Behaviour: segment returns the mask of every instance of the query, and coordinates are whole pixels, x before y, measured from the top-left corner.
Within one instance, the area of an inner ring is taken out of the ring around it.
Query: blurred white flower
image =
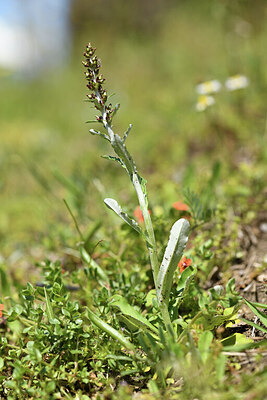
[[[200,84],[196,86],[196,92],[201,95],[205,95],[218,92],[219,91],[220,91],[222,85],[221,84],[218,80],[210,80],[212,81],[207,81]]]
[[[242,75],[234,75],[236,76],[229,77],[225,82],[225,86],[227,90],[232,91],[244,88],[248,86],[249,84],[248,78],[246,76]]]
[[[215,101],[214,97],[206,95],[202,95],[198,97],[198,100],[196,106],[196,110],[200,112],[206,110],[207,108],[215,103]]]

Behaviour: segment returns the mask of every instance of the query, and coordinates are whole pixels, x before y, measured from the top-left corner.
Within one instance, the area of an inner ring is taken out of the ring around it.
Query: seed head
[[[106,103],[108,98],[107,92],[102,86],[105,81],[105,79],[102,74],[99,73],[101,67],[101,63],[96,54],[95,53],[96,49],[92,47],[91,42],[86,46],[86,50],[84,53],[85,61],[82,62],[85,68],[86,68],[85,75],[87,82],[87,87],[91,93],[87,95],[88,100],[93,103],[96,109],[101,112],[102,116],[97,116],[97,121],[103,123],[105,119],[106,123],[110,123],[112,119],[113,110],[111,104],[107,105]]]

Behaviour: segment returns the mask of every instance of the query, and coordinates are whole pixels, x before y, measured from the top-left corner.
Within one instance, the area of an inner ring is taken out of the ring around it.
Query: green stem
[[[143,191],[140,183],[135,165],[130,155],[127,150],[125,145],[119,136],[114,134],[113,130],[110,124],[108,124],[106,120],[106,115],[104,111],[102,114],[104,126],[110,138],[111,145],[116,153],[121,159],[125,165],[127,171],[129,175],[133,185],[136,191],[139,203],[144,219],[148,241],[147,239],[147,245],[149,253],[153,276],[155,287],[156,284],[159,267],[155,237],[151,219],[147,205],[145,195]]]
[[[151,264],[154,281],[155,287],[158,275],[159,267],[155,237],[151,219],[149,211],[146,202],[145,196],[138,178],[137,174],[134,173],[132,176],[132,182],[134,187],[136,191],[139,202],[140,208],[144,217],[144,221],[148,238],[147,245],[150,257]]]
[[[168,331],[168,327],[171,332],[173,337],[175,338],[176,336],[173,327],[170,317],[168,309],[168,305],[166,303],[162,302],[159,306],[164,323],[167,331]]]
[[[132,178],[132,182],[136,191],[138,197],[140,208],[144,217],[144,221],[148,238],[147,245],[150,257],[151,264],[154,281],[155,287],[156,287],[158,273],[159,271],[159,265],[157,253],[157,249],[154,232],[150,215],[146,202],[145,195],[143,192],[141,185],[138,178],[137,174],[133,174]],[[174,332],[168,309],[168,304],[164,302],[160,303],[159,301],[159,306],[166,330],[170,330],[174,338],[176,333]]]
[[[158,259],[156,242],[150,214],[148,209],[146,196],[142,188],[136,168],[132,158],[129,153],[124,143],[119,136],[114,133],[110,124],[106,120],[106,114],[104,109],[102,113],[103,120],[103,124],[107,132],[110,139],[111,145],[116,153],[123,162],[131,180],[137,194],[138,199],[141,211],[143,215],[145,226],[146,227],[147,247],[149,252],[150,260],[154,282],[156,288],[157,279],[159,271],[159,263]],[[159,304],[166,330],[168,326],[173,330],[168,310],[168,304]]]

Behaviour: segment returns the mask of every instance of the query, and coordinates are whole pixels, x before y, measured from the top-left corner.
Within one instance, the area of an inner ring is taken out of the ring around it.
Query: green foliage
[[[138,393],[141,399],[210,399],[227,400],[239,398],[263,399],[266,392],[266,375],[261,366],[264,341],[254,340],[249,327],[260,335],[266,334],[265,305],[244,299],[236,290],[231,267],[248,261],[248,252],[241,239],[244,226],[254,223],[249,246],[253,247],[253,232],[259,230],[259,218],[264,218],[265,198],[265,149],[263,89],[266,85],[266,74],[262,67],[266,54],[260,51],[266,35],[258,30],[261,14],[257,8],[216,2],[212,6],[206,2],[192,14],[192,4],[172,8],[149,38],[136,40],[124,30],[123,38],[113,37],[111,46],[103,41],[103,56],[107,59],[114,85],[129,94],[127,107],[120,108],[121,122],[112,127],[119,106],[107,108],[110,127],[116,131],[131,118],[135,127],[135,141],[129,135],[132,124],[121,137],[91,129],[90,133],[106,141],[93,142],[80,131],[80,94],[73,69],[63,71],[51,81],[52,90],[47,81],[27,85],[17,81],[13,89],[3,82],[1,126],[4,133],[0,161],[3,174],[0,185],[2,196],[0,226],[1,253],[0,258],[0,302],[4,307],[0,323],[0,396],[4,398],[77,399],[130,399]],[[192,108],[194,84],[208,75],[226,76],[239,65],[230,54],[238,54],[240,65],[251,80],[251,86],[242,93],[220,93],[219,108],[197,115]],[[177,265],[182,252],[175,251],[183,243],[175,242],[170,255],[172,261],[163,271],[161,263],[170,229],[177,218],[190,218],[192,233],[185,255],[193,261],[181,274]],[[126,189],[126,182],[116,172],[120,165],[128,172],[141,204],[145,222],[135,223],[132,218],[136,196]],[[233,354],[249,354],[254,353],[253,372],[246,372]],[[104,153],[111,141],[116,154],[103,157],[117,163],[109,163],[109,168],[95,158],[95,153]],[[168,300],[163,308],[159,305],[155,282],[162,279]],[[127,142],[149,178],[149,185],[137,172],[135,162],[125,146]],[[42,270],[39,277],[30,259],[37,257],[60,258],[61,262],[46,261],[40,264]],[[213,48],[213,58],[207,50],[225,39],[226,30],[228,55],[224,61],[220,45]],[[183,198],[190,210],[182,211],[171,209],[171,203]],[[257,319],[239,317],[239,308],[245,304]],[[123,219],[105,213],[102,200],[108,197],[108,206]],[[62,196],[74,222],[72,227],[61,201]],[[176,53],[177,37],[186,38]],[[25,162],[35,181],[22,170]],[[109,5],[102,18],[110,19]],[[116,203],[110,198],[119,198],[124,210]],[[263,271],[264,262],[254,269]],[[56,144],[53,149],[50,144],[52,137]],[[28,232],[28,236],[22,238],[20,232]],[[27,251],[19,244],[27,242]],[[243,34],[249,34],[249,42],[244,39]],[[147,186],[151,198],[148,206]],[[242,287],[246,277],[237,284]],[[99,107],[94,97],[92,105]],[[23,177],[15,173],[18,168]]]
[[[210,219],[212,214],[212,210],[207,206],[209,205],[203,205],[200,198],[198,197],[196,193],[195,193],[189,189],[188,189],[184,191],[184,196],[187,204],[188,204],[191,216],[192,216],[194,223],[195,226],[202,224]]]

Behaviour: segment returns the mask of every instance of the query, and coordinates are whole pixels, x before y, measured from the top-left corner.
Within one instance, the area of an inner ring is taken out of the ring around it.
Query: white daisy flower
[[[236,76],[229,77],[225,82],[225,86],[227,90],[232,91],[244,88],[248,86],[249,84],[248,78],[246,76],[242,75],[234,75]]]
[[[206,110],[207,108],[215,103],[215,101],[214,97],[205,95],[202,95],[198,97],[198,100],[196,106],[196,110],[200,112]]]
[[[222,85],[221,84],[218,80],[211,80],[202,83],[196,86],[196,92],[201,95],[206,95],[220,91]]]

